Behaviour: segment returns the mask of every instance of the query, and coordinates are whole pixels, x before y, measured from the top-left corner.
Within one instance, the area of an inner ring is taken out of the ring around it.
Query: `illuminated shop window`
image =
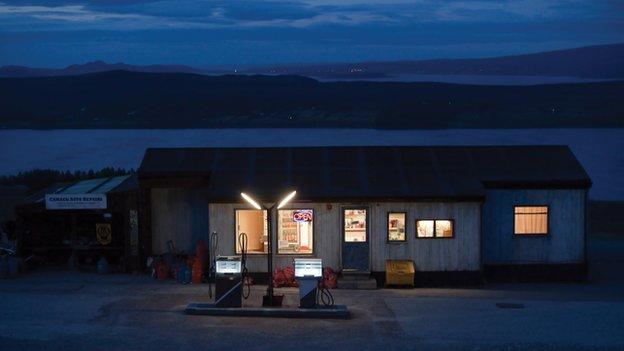
[[[313,254],[313,233],[314,211],[311,209],[291,209],[289,210],[278,210],[278,235],[277,233],[278,254]]]
[[[418,238],[452,238],[454,234],[453,220],[447,219],[437,219],[433,220],[416,220],[416,233]]]
[[[390,242],[401,242],[406,241],[406,212],[389,212],[388,215],[388,223],[387,240]]]
[[[236,247],[236,253],[241,254],[241,249],[239,241],[239,237],[240,233],[244,233],[248,236],[247,253],[252,254],[259,254],[266,253],[268,249],[268,233],[266,224],[267,212],[263,210],[235,210],[235,219],[236,235],[235,239]]]
[[[343,215],[344,219],[343,236],[345,242],[367,242],[367,209],[344,209]]]
[[[514,235],[547,235],[548,231],[548,206],[515,206],[514,211]]]

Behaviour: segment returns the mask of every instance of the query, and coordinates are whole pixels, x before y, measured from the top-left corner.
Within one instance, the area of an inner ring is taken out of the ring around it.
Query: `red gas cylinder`
[[[201,261],[201,265],[202,269],[205,267],[206,261],[206,245],[203,239],[199,239],[196,246],[196,257]]]
[[[159,262],[156,267],[156,275],[158,280],[163,280],[168,278],[169,269],[168,268],[165,263]]]
[[[192,283],[195,284],[200,284],[202,281],[202,267],[201,260],[197,258],[196,258],[193,263],[192,268]]]
[[[195,257],[193,256],[188,256],[187,259],[187,265],[191,271],[195,260]]]

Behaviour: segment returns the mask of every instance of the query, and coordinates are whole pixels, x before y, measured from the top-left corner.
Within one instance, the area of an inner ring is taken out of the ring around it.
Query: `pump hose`
[[[216,253],[218,245],[218,236],[217,232],[212,232],[209,239],[209,256],[211,261],[211,265],[209,271],[208,281],[208,285],[209,297],[212,298],[212,290],[211,281],[215,278],[216,274],[215,269],[216,271]]]
[[[239,244],[241,251],[242,278],[243,286],[243,290],[242,295],[245,300],[250,296],[250,282],[248,278],[248,271],[246,265],[246,260],[248,240],[248,236],[244,233],[240,233],[238,240],[239,240]]]
[[[330,307],[334,305],[334,298],[329,289],[325,285],[322,280],[318,282],[317,293],[317,305],[323,304],[326,307]]]

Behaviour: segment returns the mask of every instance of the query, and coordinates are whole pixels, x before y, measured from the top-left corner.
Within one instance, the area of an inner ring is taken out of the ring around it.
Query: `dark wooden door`
[[[369,212],[368,208],[362,207],[350,207],[342,209],[342,266],[343,270],[361,271],[370,271],[369,228]]]

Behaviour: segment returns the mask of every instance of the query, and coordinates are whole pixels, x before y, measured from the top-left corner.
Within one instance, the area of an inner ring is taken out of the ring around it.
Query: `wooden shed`
[[[87,263],[93,265],[99,257],[105,257],[112,264],[117,265],[125,271],[139,270],[138,221],[138,184],[136,175],[120,176],[85,180],[68,183],[58,183],[47,187],[29,196],[16,206],[17,223],[16,228],[20,242],[20,251],[25,255],[34,254],[44,259],[46,263],[59,264],[66,264],[70,256],[76,257],[79,263]]]
[[[167,241],[173,240],[178,248],[191,251],[195,242],[215,230],[219,235],[219,254],[230,255],[240,252],[235,238],[243,231],[250,237],[248,267],[251,272],[266,272],[266,214],[247,205],[240,197],[243,191],[268,204],[273,203],[292,190],[297,190],[297,198],[286,207],[273,213],[275,267],[288,266],[294,257],[309,256],[322,258],[325,265],[339,271],[371,274],[382,284],[386,259],[407,259],[415,262],[417,284],[479,282],[483,272],[500,272],[510,266],[538,264],[547,265],[554,270],[561,264],[583,267],[585,263],[584,246],[585,228],[576,226],[585,222],[584,210],[587,190],[592,182],[567,146],[546,146],[472,147],[441,146],[437,147],[292,147],[270,148],[184,148],[148,149],[139,170],[141,193],[141,240],[151,254],[165,253]],[[548,232],[538,233],[541,229],[544,220],[548,223]],[[528,233],[516,233],[510,223]],[[549,214],[540,213],[545,205]]]

